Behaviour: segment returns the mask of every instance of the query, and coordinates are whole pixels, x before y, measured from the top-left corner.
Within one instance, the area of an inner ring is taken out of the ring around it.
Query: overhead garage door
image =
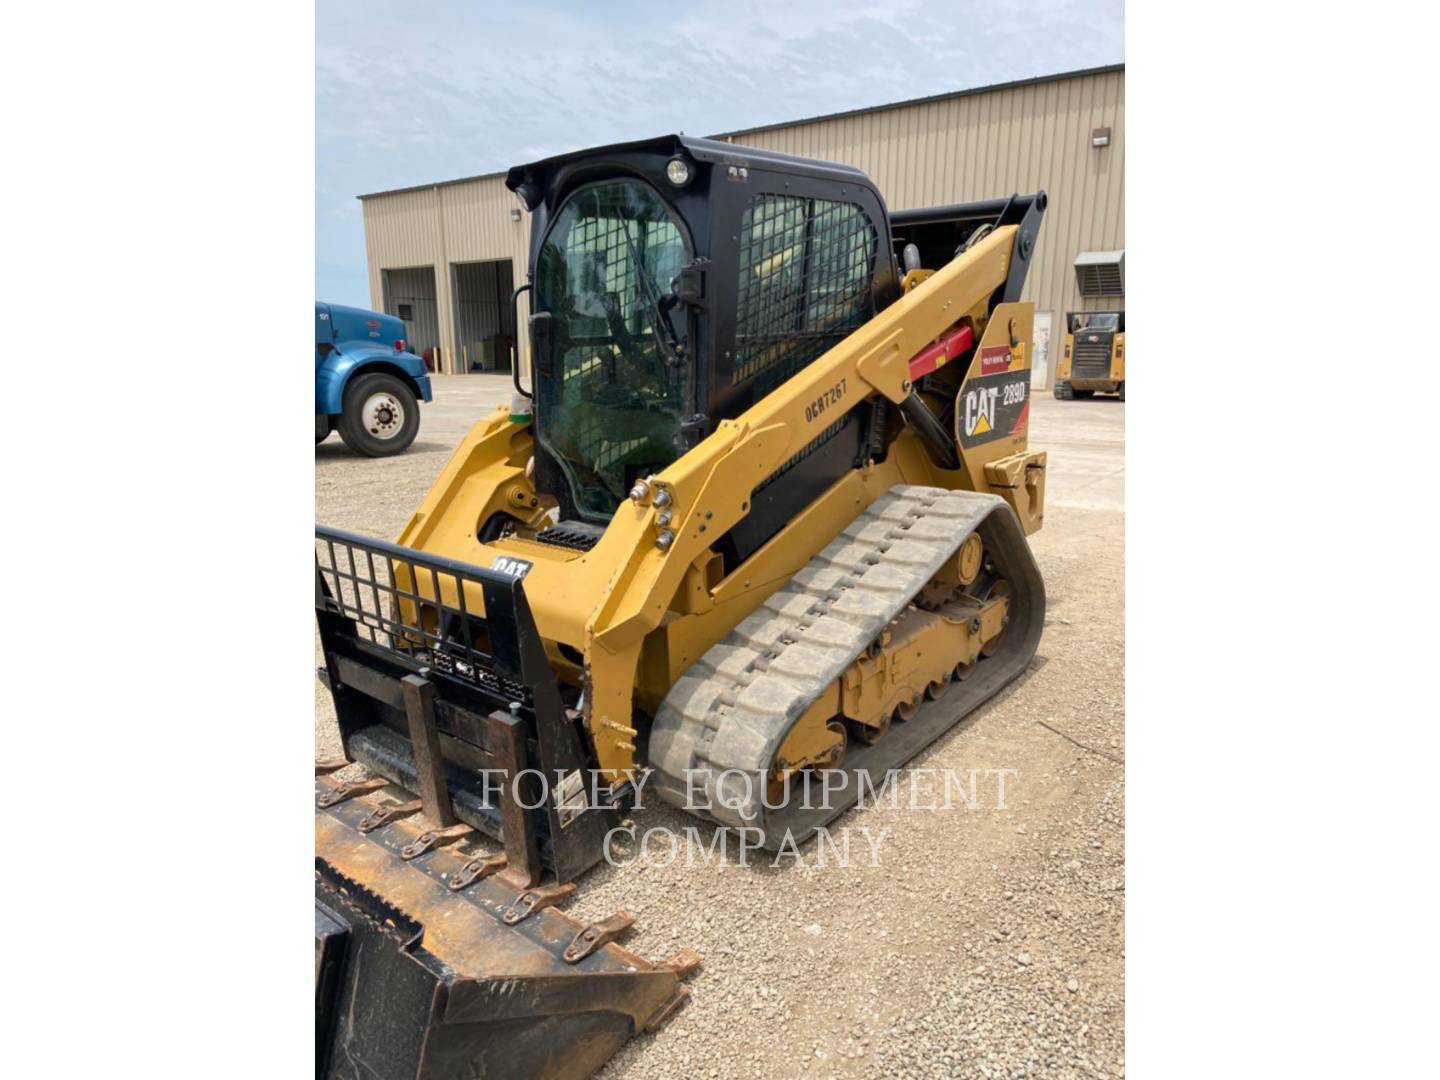
[[[385,288],[385,312],[401,319],[406,325],[406,339],[412,352],[423,355],[425,349],[435,349],[440,343],[435,275],[433,267],[384,270]]]

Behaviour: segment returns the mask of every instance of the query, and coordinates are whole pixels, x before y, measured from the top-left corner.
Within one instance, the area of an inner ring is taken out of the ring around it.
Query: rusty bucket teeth
[[[507,925],[516,925],[537,911],[554,905],[574,892],[577,885],[569,883],[538,886],[521,893],[502,914],[502,920]]]
[[[318,805],[323,808],[327,808],[354,797],[378,791],[387,786],[389,782],[381,776],[342,784],[319,796]]]
[[[669,959],[659,962],[656,966],[664,968],[673,972],[681,978],[686,978],[699,968],[702,962],[702,956],[693,949],[687,947],[682,949]]]
[[[471,826],[462,823],[441,828],[428,829],[402,848],[400,853],[403,860],[410,861],[436,848],[448,845],[472,835],[475,831]]]
[[[370,814],[360,821],[357,827],[362,834],[366,834],[384,825],[420,812],[423,804],[418,800],[386,804],[375,807]]]
[[[578,932],[564,951],[563,958],[566,963],[577,963],[608,942],[616,940],[633,926],[636,918],[630,913],[622,909],[606,919],[588,925]]]
[[[450,877],[448,885],[452,891],[459,891],[476,882],[504,870],[508,864],[507,857],[503,854],[490,857],[479,857],[472,859]]]

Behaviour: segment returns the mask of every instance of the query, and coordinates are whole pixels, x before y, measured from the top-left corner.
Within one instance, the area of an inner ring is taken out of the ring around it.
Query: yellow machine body
[[[772,850],[807,840],[859,799],[859,782],[901,766],[1030,669],[1044,625],[1044,583],[1026,538],[1044,523],[1046,452],[1029,447],[1033,305],[1020,299],[1047,203],[1044,192],[892,213],[858,168],[679,135],[568,154],[512,169],[505,181],[533,217],[528,277],[531,388],[472,425],[395,543],[316,526],[316,626],[344,756],[316,763],[316,1076],[449,1079],[485,1075],[586,1077],[638,1031],[655,1029],[683,1006],[699,958],[690,950],[650,963],[617,943],[635,919],[627,910],[588,923],[554,909],[609,852],[641,789]],[[797,788],[839,777],[856,782],[823,806],[798,796]],[[503,846],[502,854],[471,847],[484,834]],[[340,781],[353,763],[370,775]]]
[[[1017,226],[999,228],[934,273],[736,419],[721,421],[714,433],[652,478],[651,493],[667,492],[673,541],[658,547],[660,507],[630,502],[621,505],[599,542],[589,551],[569,551],[516,534],[487,544],[478,537],[479,527],[496,510],[506,510],[538,529],[549,523],[546,501],[526,475],[533,448],[531,431],[500,408],[470,429],[398,540],[403,546],[485,568],[507,558],[526,560],[525,592],[560,679],[586,688],[586,720],[600,768],[616,780],[636,768],[635,710],[651,713],[680,675],[879,497],[901,483],[991,493],[1008,503],[1028,533],[1043,522],[1045,452],[1028,449],[1028,411],[1010,435],[962,450],[959,469],[938,468],[915,433],[907,428],[894,440],[884,461],[847,473],[742,565],[724,576],[710,543],[746,515],[751,491],[846,410],[872,394],[902,403],[912,392],[910,360],[950,329],[968,324],[979,343],[968,371],[936,370],[939,394],[954,395],[957,428],[966,422],[965,400],[988,355],[991,369],[1028,374],[1033,333],[1033,303],[986,304],[1009,268]],[[466,597],[467,610],[483,616],[483,598],[478,589]]]

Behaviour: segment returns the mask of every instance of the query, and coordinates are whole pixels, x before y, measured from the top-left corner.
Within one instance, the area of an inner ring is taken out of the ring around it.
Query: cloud
[[[1038,75],[1116,62],[1123,58],[1123,3],[1118,0],[1039,0],[1025,9],[966,1],[907,0],[882,6],[853,0],[737,0],[669,8],[649,2],[493,4],[447,0],[404,6],[370,0],[320,0],[317,11],[316,97],[317,167],[316,207],[317,293],[336,302],[369,304],[357,194],[488,172],[563,151],[679,130],[702,136]]]

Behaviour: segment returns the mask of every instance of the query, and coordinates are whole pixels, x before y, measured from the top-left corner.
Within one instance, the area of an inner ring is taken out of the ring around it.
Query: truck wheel
[[[415,395],[404,382],[391,374],[373,373],[356,378],[346,389],[338,429],[343,440],[350,449],[362,455],[376,457],[396,454],[406,449],[415,439],[419,426],[419,411]]]
[[[1074,396],[1074,392],[1069,382],[1063,381],[1057,381],[1054,386],[1053,391],[1053,396],[1059,400],[1073,400]]]
[[[1123,380],[1119,383],[1118,390],[1118,397],[1121,402],[1125,401],[1125,383]]]

